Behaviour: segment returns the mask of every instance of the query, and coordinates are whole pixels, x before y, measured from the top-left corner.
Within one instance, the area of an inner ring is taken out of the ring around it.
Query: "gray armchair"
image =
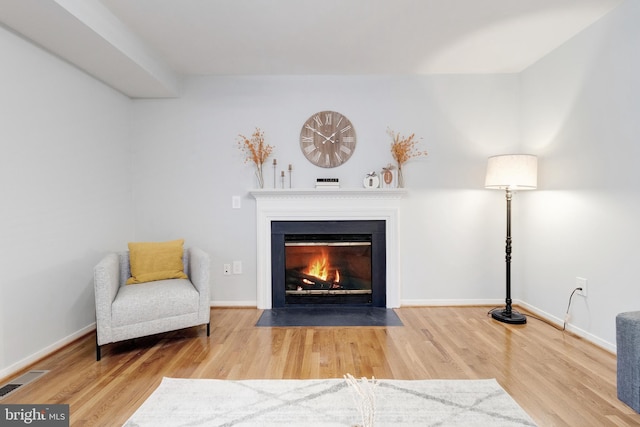
[[[96,313],[96,360],[101,360],[101,345],[199,325],[207,324],[207,337],[210,333],[209,272],[210,263],[208,254],[197,248],[186,248],[183,254],[184,272],[189,279],[169,279],[131,285],[125,285],[126,280],[131,276],[128,251],[108,254],[94,267],[94,278]]]

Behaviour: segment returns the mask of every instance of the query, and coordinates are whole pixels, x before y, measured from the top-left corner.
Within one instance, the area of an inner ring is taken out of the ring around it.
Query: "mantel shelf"
[[[301,198],[356,198],[368,199],[372,198],[377,199],[398,199],[407,194],[407,189],[376,189],[354,188],[326,189],[319,189],[307,188],[305,189],[256,189],[249,192],[255,199],[278,199]]]

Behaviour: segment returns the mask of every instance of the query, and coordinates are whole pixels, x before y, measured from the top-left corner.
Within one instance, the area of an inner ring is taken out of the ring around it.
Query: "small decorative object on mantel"
[[[337,178],[317,178],[315,188],[318,189],[338,189],[340,188],[339,179]]]
[[[400,134],[396,134],[393,130],[388,129],[388,133],[392,137],[393,141],[391,145],[391,152],[394,159],[397,163],[397,188],[404,188],[404,181],[402,169],[403,164],[410,159],[413,158],[428,155],[427,151],[421,151],[417,150],[416,146],[418,142],[415,138],[415,134],[412,134],[407,137],[401,136]]]
[[[273,179],[273,187],[275,190],[276,186],[276,173],[277,159],[274,158],[273,161],[273,174],[274,172]]]
[[[365,177],[363,181],[363,184],[365,188],[370,189],[378,188],[380,183],[379,177],[378,176],[375,171],[373,171],[368,173]]]
[[[382,178],[381,187],[384,188],[395,188],[394,174],[393,170],[395,169],[395,166],[391,164],[386,165],[388,166],[382,168],[382,172],[381,174]]]
[[[289,188],[292,188],[292,173],[293,169],[292,164],[290,164],[288,165],[289,181]]]
[[[263,169],[263,164],[273,151],[273,147],[270,145],[265,143],[264,137],[264,133],[260,128],[256,128],[250,139],[241,134],[240,133],[237,143],[239,148],[245,155],[245,163],[251,162],[255,164],[256,169],[255,173],[257,178],[259,188],[264,188]],[[276,164],[274,159],[274,169]]]

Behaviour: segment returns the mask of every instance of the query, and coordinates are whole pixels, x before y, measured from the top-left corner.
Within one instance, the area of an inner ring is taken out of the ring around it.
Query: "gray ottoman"
[[[640,311],[621,313],[616,316],[617,367],[617,395],[620,400],[628,405],[640,414]]]

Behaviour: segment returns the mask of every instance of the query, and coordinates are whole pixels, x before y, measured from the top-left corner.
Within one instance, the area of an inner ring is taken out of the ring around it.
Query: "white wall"
[[[640,73],[640,1],[627,1],[603,19],[522,73],[524,151],[540,154],[539,190],[527,194],[522,220],[527,233],[518,244],[525,252],[524,268],[520,272],[525,289],[522,298],[543,312],[562,320],[577,276],[588,279],[588,297],[573,297],[570,323],[574,330],[611,349],[615,349],[615,317],[617,313],[639,309],[640,289],[636,269],[640,255],[640,225],[639,168],[640,150],[640,88],[638,84]]]
[[[2,147],[0,158],[0,181],[2,197],[0,240],[2,267],[0,286],[0,378],[31,362],[88,329],[95,320],[92,268],[106,251],[119,248],[132,235],[130,150],[128,137],[130,100],[83,73],[0,27],[0,51],[3,57],[0,72],[0,143]]]
[[[196,77],[186,80],[183,97],[173,100],[134,100],[132,134],[134,167],[135,235],[140,241],[185,237],[187,245],[198,245],[212,255],[212,298],[214,304],[256,305],[256,253],[255,204],[247,192],[256,186],[252,168],[244,163],[235,141],[238,133],[250,134],[257,125],[265,131],[267,142],[276,147],[273,155],[279,162],[278,172],[292,163],[294,188],[312,188],[316,177],[339,177],[344,187],[361,187],[366,172],[380,169],[392,161],[387,126],[404,134],[415,132],[431,155],[407,162],[405,176],[410,193],[403,203],[401,222],[402,298],[404,303],[499,300],[504,298],[504,193],[483,190],[486,157],[509,149],[519,139],[519,81],[516,75],[488,76],[388,77],[365,76],[349,77]],[[326,109],[339,111],[351,119],[358,136],[357,150],[348,162],[334,170],[315,167],[304,158],[299,147],[299,131],[309,115]],[[222,264],[241,259],[244,269],[243,275],[222,276]],[[273,173],[269,159],[265,174],[266,187],[273,187]],[[231,209],[231,195],[242,195],[242,209]]]

